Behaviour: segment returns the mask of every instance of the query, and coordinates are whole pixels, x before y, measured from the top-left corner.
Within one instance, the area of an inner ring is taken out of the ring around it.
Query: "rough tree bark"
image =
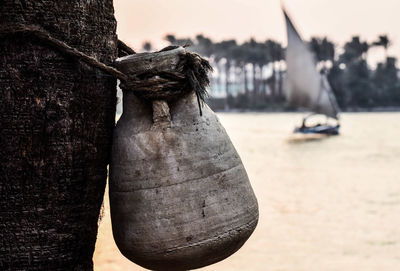
[[[0,270],[93,270],[92,258],[97,232],[97,221],[105,187],[115,113],[116,93],[116,80],[108,75],[69,57],[30,35],[15,34],[0,37],[0,226]],[[39,25],[57,38],[85,53],[96,57],[104,63],[110,63],[116,56],[117,51],[116,22],[114,18],[112,0],[65,0],[61,1],[47,0],[2,0],[0,7],[0,25],[20,23],[30,25]]]

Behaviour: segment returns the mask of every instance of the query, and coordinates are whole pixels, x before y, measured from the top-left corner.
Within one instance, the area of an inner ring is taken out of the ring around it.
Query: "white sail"
[[[296,30],[285,11],[283,11],[285,16],[287,31],[288,43],[286,51],[287,77],[285,92],[286,98],[290,104],[307,108],[308,109],[313,112],[326,115],[333,118],[337,119],[338,109],[336,99],[331,89],[326,76],[320,74],[316,67],[316,62],[313,54],[308,47],[308,46],[302,39]]]

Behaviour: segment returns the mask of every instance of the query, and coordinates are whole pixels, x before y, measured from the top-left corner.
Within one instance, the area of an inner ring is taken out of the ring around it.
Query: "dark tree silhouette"
[[[252,100],[255,101],[257,95],[259,90],[258,80],[256,72],[256,70],[260,62],[262,57],[262,53],[260,49],[259,45],[255,39],[251,38],[251,39],[243,44],[244,49],[245,47],[246,53],[246,58],[247,62],[252,64],[252,70],[253,90],[253,96]]]
[[[169,43],[173,45],[186,46],[191,46],[195,43],[189,38],[176,38],[175,35],[171,34],[167,34],[164,39],[169,42]]]
[[[177,45],[176,44],[176,39],[175,35],[171,34],[169,34],[165,36],[165,40],[169,42],[171,44]]]
[[[247,53],[245,48],[243,47],[245,46],[236,46],[232,49],[232,53],[231,56],[233,59],[236,65],[241,71],[242,76],[245,95],[249,95],[249,91],[248,82],[247,78],[248,78],[246,67],[247,61],[246,53]]]
[[[210,57],[212,55],[213,51],[213,43],[211,39],[204,36],[205,35],[200,34],[196,36],[196,41],[195,45],[196,45],[195,50],[202,55],[206,57]]]
[[[309,43],[310,47],[310,49],[314,52],[316,59],[317,62],[322,63],[322,67],[320,67],[324,70],[328,70],[328,65],[326,65],[330,62],[332,64],[335,58],[335,47],[333,43],[326,38],[327,37],[321,38],[313,37]]]
[[[152,46],[151,42],[147,41],[145,42],[144,42],[142,46],[143,50],[148,52],[152,50]]]
[[[398,76],[398,72],[396,66],[396,58],[386,58],[386,62],[382,63],[379,63],[372,77],[372,81],[375,86],[377,90],[376,97],[378,103],[382,106],[395,106],[400,104],[400,82]]]
[[[232,53],[233,49],[237,46],[237,44],[235,40],[226,40],[228,41],[224,41],[214,44],[214,49],[217,56],[216,60],[217,62],[222,59],[225,59],[225,85],[226,95],[229,96],[230,94],[229,90],[229,86],[230,82],[229,81],[230,73],[232,62]]]
[[[390,45],[390,41],[387,35],[381,35],[377,38],[379,39],[372,44],[375,46],[382,46],[384,48],[385,54],[385,58],[389,57],[388,56],[387,52],[388,48]]]
[[[282,46],[278,42],[271,40],[267,40],[265,43],[269,56],[269,60],[271,61],[272,65],[272,75],[270,79],[269,78],[269,83],[272,93],[272,100],[275,101],[282,99],[283,95],[282,94],[282,87],[283,83],[282,80],[283,80],[281,68],[279,64],[283,59],[284,61],[284,55]]]
[[[369,44],[366,42],[361,42],[359,37],[358,36],[354,36],[351,41],[346,43],[344,47],[344,52],[340,57],[339,61],[347,64],[353,61],[359,60],[362,59],[366,60],[366,53],[368,52],[369,48]]]
[[[371,108],[377,106],[400,106],[400,84],[396,64],[396,59],[387,57],[387,49],[390,44],[389,38],[385,35],[380,35],[376,41],[370,44],[355,36],[344,45],[342,53],[337,57],[335,44],[326,37],[314,37],[309,41],[310,48],[315,54],[316,60],[321,71],[327,74],[333,90],[342,109],[350,109]],[[219,75],[225,74],[225,81],[221,82],[221,77],[217,80],[226,86],[227,96],[224,102],[232,107],[257,109],[276,105],[284,109],[283,84],[285,71],[284,58],[285,49],[277,41],[269,40],[262,43],[252,39],[238,45],[235,40],[226,40],[215,42],[203,35],[197,35],[193,46],[189,48],[210,58]],[[368,66],[366,61],[368,52],[371,46],[382,46],[385,50],[385,60],[375,70]],[[170,34],[166,39],[175,44],[181,44],[187,42],[189,38],[178,38]],[[262,77],[264,69],[270,69],[272,74],[267,80]],[[235,82],[229,82],[229,74],[235,75]],[[252,77],[253,90],[249,86],[249,80]],[[267,96],[266,83],[270,90]],[[238,86],[243,86],[243,90],[238,90]],[[246,74],[251,70],[252,76]]]

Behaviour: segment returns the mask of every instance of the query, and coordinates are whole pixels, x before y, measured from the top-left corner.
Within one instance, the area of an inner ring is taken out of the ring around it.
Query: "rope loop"
[[[210,83],[208,73],[213,70],[208,61],[196,53],[190,52],[179,46],[169,46],[158,52],[150,53],[137,54],[122,41],[118,41],[119,55],[129,55],[122,58],[126,59],[138,56],[137,59],[144,57],[152,61],[154,56],[155,64],[148,64],[149,69],[146,66],[132,73],[122,72],[114,67],[101,62],[94,57],[88,55],[70,46],[64,42],[54,37],[48,32],[39,26],[18,24],[12,24],[8,25],[0,25],[0,36],[20,33],[25,34],[30,34],[45,42],[51,46],[62,52],[101,70],[121,80],[121,86],[122,88],[131,90],[140,97],[150,100],[172,100],[194,91],[197,97],[200,113],[202,115],[201,108],[207,95],[207,88]],[[164,60],[162,56],[174,54],[176,52],[176,62],[172,65]],[[160,60],[155,56],[161,56]],[[116,63],[118,68],[118,59]]]
[[[62,52],[66,54],[74,57],[113,76],[121,80],[122,81],[126,81],[127,79],[126,75],[122,73],[113,67],[105,64],[101,62],[95,58],[84,53],[70,46],[64,42],[58,39],[51,36],[51,34],[39,26],[32,25],[34,26],[19,24],[13,24],[9,25],[0,25],[0,35],[7,35],[21,33],[30,34],[52,46]],[[134,51],[121,41],[117,44],[122,47],[122,51],[126,53],[134,53]]]
[[[153,101],[158,100],[164,100],[169,101],[177,99],[188,93],[195,92],[199,105],[200,115],[202,114],[201,108],[207,95],[207,88],[210,83],[208,75],[212,68],[208,61],[196,53],[190,52],[179,46],[170,46],[160,51],[152,53],[144,53],[117,59],[116,66],[128,76],[128,79],[120,85],[122,89],[132,91],[138,96],[145,99]]]

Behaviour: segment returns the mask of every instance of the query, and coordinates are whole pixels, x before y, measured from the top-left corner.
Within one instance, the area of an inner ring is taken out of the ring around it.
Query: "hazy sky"
[[[139,50],[144,40],[149,40],[157,47],[163,47],[163,37],[168,33],[172,33],[179,37],[194,37],[197,33],[202,33],[216,40],[234,38],[240,41],[253,37],[260,41],[270,38],[286,43],[284,22],[279,0],[114,0],[115,13],[118,24],[118,32],[119,38]],[[393,43],[388,54],[395,55],[400,58],[400,0],[287,0],[283,2],[303,37],[307,39],[311,36],[327,36],[339,45],[348,40],[354,35],[359,34],[363,40],[372,41],[380,34],[387,34]],[[376,49],[371,53],[379,55],[381,50]]]

